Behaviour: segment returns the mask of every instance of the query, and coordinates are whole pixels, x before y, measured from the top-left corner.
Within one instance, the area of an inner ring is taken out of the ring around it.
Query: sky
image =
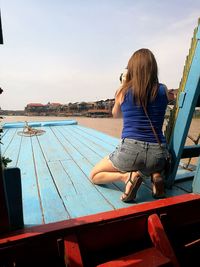
[[[0,107],[5,110],[23,110],[28,103],[39,103],[58,102],[62,104],[66,104],[75,102],[104,100],[114,97],[115,91],[120,87],[119,77],[132,54],[140,48],[149,48],[155,55],[158,65],[160,82],[166,84],[168,88],[178,88],[181,79],[186,57],[188,53],[194,29],[197,25],[200,14],[200,0],[194,0],[74,0],[0,0],[1,15],[3,31],[4,44],[0,46],[1,65],[0,70],[0,86],[4,91],[0,98]]]

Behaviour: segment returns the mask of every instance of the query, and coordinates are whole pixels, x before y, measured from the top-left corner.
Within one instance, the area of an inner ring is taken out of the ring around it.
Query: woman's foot
[[[156,199],[160,199],[165,197],[165,191],[163,178],[161,177],[160,173],[157,173],[153,174],[151,178],[152,184],[152,196]]]
[[[130,172],[128,175],[128,177],[125,182],[125,190],[122,196],[121,195],[121,200],[124,202],[129,202],[134,200],[136,196],[138,190],[142,182],[142,179],[138,173],[139,172]]]

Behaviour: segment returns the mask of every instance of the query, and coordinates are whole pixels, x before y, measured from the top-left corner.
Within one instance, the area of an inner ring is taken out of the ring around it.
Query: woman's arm
[[[119,94],[120,89],[118,90],[117,91],[115,95],[115,102],[112,110],[112,114],[114,118],[117,118],[122,117],[121,106],[121,101],[120,92]]]
[[[117,118],[122,117],[121,106],[118,100],[116,98],[115,101],[112,111],[112,114],[114,118]]]

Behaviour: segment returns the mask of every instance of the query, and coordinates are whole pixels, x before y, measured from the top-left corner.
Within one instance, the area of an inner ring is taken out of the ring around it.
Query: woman
[[[166,141],[163,135],[162,130],[166,108],[168,103],[168,96],[166,86],[158,82],[157,65],[155,58],[151,51],[147,49],[140,49],[133,54],[128,63],[126,74],[126,78],[121,87],[116,93],[115,102],[112,113],[114,117],[123,116],[123,120],[122,141],[116,150],[108,156],[103,159],[95,166],[91,172],[91,179],[94,184],[103,184],[117,181],[121,181],[125,183],[125,190],[121,198],[122,201],[127,202],[134,200],[144,177],[150,176],[153,184],[153,195],[156,199],[164,197],[164,183],[162,175],[165,167],[167,154]],[[153,131],[152,126],[156,132]]]

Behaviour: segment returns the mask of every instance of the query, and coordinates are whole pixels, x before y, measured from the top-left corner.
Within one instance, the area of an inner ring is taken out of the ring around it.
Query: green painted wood
[[[67,160],[61,162],[55,161],[57,162],[49,162],[48,164],[52,174],[54,178],[55,183],[59,191],[63,201],[68,211],[71,218],[79,217],[80,216],[92,214],[104,211],[114,209],[97,191],[88,180],[84,173],[80,169],[73,160]]]
[[[14,167],[18,164],[17,163],[20,152],[21,143],[22,139],[22,136],[19,136],[17,132],[19,131],[15,131],[15,133],[13,135],[12,139],[10,139],[9,143],[6,150],[5,150],[3,155],[6,157],[10,158],[12,160],[9,164],[8,162],[8,167]],[[13,129],[11,129],[11,132],[13,132]]]
[[[51,172],[50,172],[46,162],[40,146],[38,142],[39,137],[32,137],[32,143],[35,166],[36,175],[38,182],[39,191],[43,213],[44,222],[49,223],[64,220],[69,218],[69,215],[57,189],[54,182]]]
[[[69,160],[69,157],[61,144],[52,131],[51,128],[47,127],[42,127],[38,129],[41,129],[45,131],[46,132],[42,135],[37,137],[40,143],[40,144],[46,160],[47,161],[64,160],[68,158]]]
[[[23,209],[24,217],[24,221],[25,225],[29,225],[42,224],[44,221],[42,216],[42,212],[40,202],[40,198],[38,194],[38,189],[34,163],[33,156],[31,141],[31,137],[23,137],[22,140],[20,153],[18,162],[17,167],[19,167],[21,171],[22,191]]]

